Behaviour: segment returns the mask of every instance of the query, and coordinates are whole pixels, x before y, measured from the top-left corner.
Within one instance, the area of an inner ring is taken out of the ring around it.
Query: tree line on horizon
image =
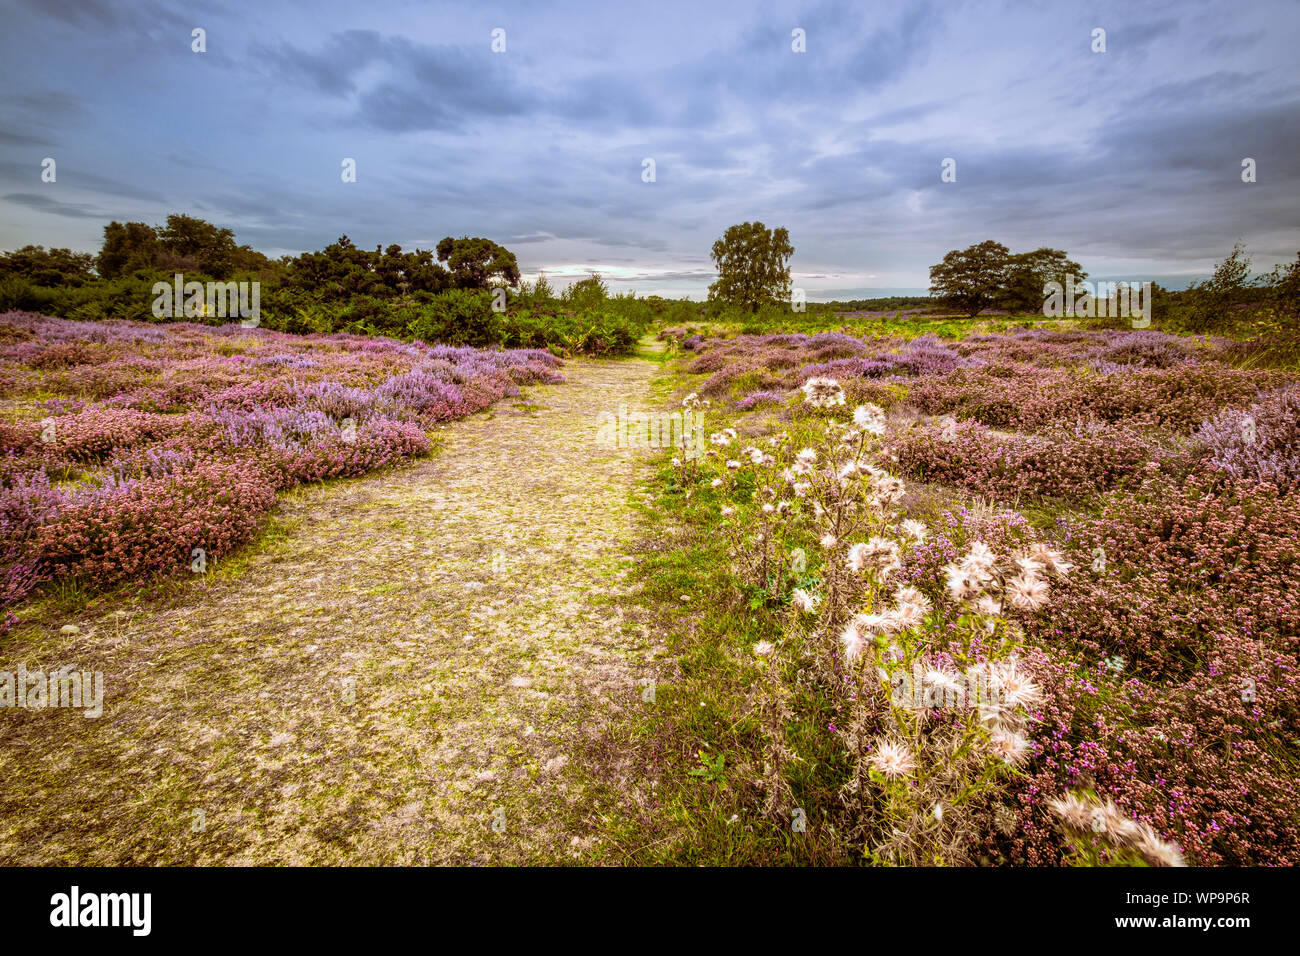
[[[524,283],[515,255],[501,244],[482,237],[445,237],[432,249],[403,250],[397,243],[364,250],[345,235],[320,250],[274,259],[236,241],[233,231],[192,216],[175,214],[159,227],[140,222],[109,222],[99,254],[31,245],[0,255],[0,311],[19,309],[79,320],[122,319],[154,321],[155,285],[181,273],[187,282],[260,282],[259,326],[297,333],[351,332],[461,345],[553,348],[556,352],[623,353],[631,350],[660,305],[611,294],[601,277],[593,274],[557,293],[543,275],[535,283]],[[208,315],[179,314],[174,319],[213,321]]]
[[[535,284],[524,283],[515,255],[499,243],[480,237],[443,238],[433,250],[404,250],[397,243],[364,250],[344,235],[323,249],[275,259],[237,241],[233,231],[187,214],[172,214],[163,225],[112,221],[104,227],[104,241],[98,254],[31,245],[0,255],[0,310],[23,309],[74,318],[148,318],[153,284],[178,272],[196,280],[260,280],[266,327],[299,332],[348,331],[434,339],[462,344],[500,344],[512,338],[496,315],[522,313],[529,330],[514,337],[522,342],[551,344],[544,323],[611,312],[638,318],[619,332],[620,348],[630,348],[638,328],[671,308],[676,322],[700,318],[774,321],[809,307],[814,316],[839,309],[941,307],[972,317],[991,309],[1019,315],[1042,312],[1047,283],[1082,285],[1089,275],[1063,250],[1045,247],[1018,254],[992,239],[948,252],[930,271],[930,296],[796,304],[789,265],[795,250],[787,229],[754,221],[731,225],[713,245],[710,253],[718,275],[703,306],[687,301],[610,295],[602,279],[592,274],[557,295],[543,275]],[[1248,257],[1239,243],[1209,278],[1177,293],[1152,283],[1153,315],[1174,319],[1190,332],[1215,328],[1239,310],[1266,308],[1284,317],[1300,312],[1300,258],[1253,278]],[[506,306],[487,295],[498,287],[510,290]],[[565,342],[582,331],[576,328],[560,338]]]
[[[1050,283],[1082,287],[1089,275],[1062,250],[1045,247],[1015,255],[1002,243],[986,240],[963,249],[950,250],[930,271],[930,296],[947,306],[972,318],[988,308],[1016,314],[1041,313]],[[1252,277],[1250,259],[1239,242],[1208,279],[1191,283],[1185,291],[1173,292],[1152,281],[1151,286],[1153,312],[1156,316],[1176,318],[1179,325],[1189,331],[1202,331],[1231,324],[1234,311],[1268,309],[1282,316],[1293,316],[1300,312],[1300,251],[1293,262],[1275,265],[1273,271]]]

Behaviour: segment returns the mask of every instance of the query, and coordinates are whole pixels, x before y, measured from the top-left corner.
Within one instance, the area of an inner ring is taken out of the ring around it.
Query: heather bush
[[[268,442],[260,457],[272,467],[278,488],[287,488],[305,482],[361,475],[378,468],[428,453],[430,445],[427,434],[416,425],[384,419],[363,422],[351,434],[328,421],[314,434],[298,433],[296,437],[284,437]]]
[[[1116,365],[1117,371],[1088,374],[1068,368],[1037,369],[1032,367],[1000,364],[974,369],[959,369],[946,376],[925,378],[913,384],[909,391],[908,402],[925,413],[973,419],[991,427],[1041,428],[1062,422],[1093,420],[1165,429],[1186,434],[1225,406],[1245,405],[1262,390],[1280,387],[1289,379],[1284,373],[1237,369],[1211,362],[1170,368],[1143,369]]]
[[[67,495],[52,486],[44,471],[36,471],[31,473],[15,475],[7,485],[0,488],[0,539],[9,542],[22,542],[31,538],[58,513]]]
[[[129,322],[75,322],[22,313],[0,315],[0,380],[5,396],[36,408],[42,418],[0,425],[0,529],[7,546],[0,558],[0,584],[6,601],[16,601],[42,578],[84,574],[102,585],[188,565],[195,547],[214,560],[251,535],[273,502],[275,492],[308,481],[358,475],[428,453],[426,427],[479,410],[531,383],[563,381],[557,357],[541,350],[484,350],[347,335],[297,336],[265,329],[180,323],[151,327]],[[50,486],[54,478],[77,483],[64,491]]]
[[[791,389],[811,378],[834,377],[851,393],[867,382],[908,383],[907,402],[918,410],[933,415],[951,414],[996,428],[1039,429],[1062,423],[1095,420],[1188,433],[1225,407],[1244,407],[1262,390],[1280,388],[1294,381],[1294,376],[1278,371],[1236,368],[1226,363],[1233,344],[1222,340],[1192,340],[1149,330],[1057,331],[1030,329],[1007,335],[981,335],[950,343],[927,333],[909,340],[887,337],[865,340],[838,333],[749,335],[703,341],[687,371],[711,374],[698,390],[713,397],[733,392],[739,385],[770,390]]]
[[[1131,428],[1109,424],[1098,427],[1058,427],[1034,433],[997,432],[978,423],[949,421],[936,423],[915,422],[903,428],[889,444],[902,472],[921,480],[942,482],[1002,500],[1035,497],[1082,498],[1114,487],[1133,477],[1160,469],[1164,451],[1147,436]]]
[[[115,449],[128,447],[166,437],[171,434],[178,423],[177,418],[124,408],[92,407],[76,414],[61,416],[46,421],[52,426],[53,438],[46,444],[49,451],[75,461],[92,461],[102,458]]]
[[[1293,586],[1300,568],[1300,505],[1271,485],[1236,483],[1208,474],[1181,483],[1162,481],[1111,499],[1099,517],[1067,526],[1070,547],[1082,569],[1053,594],[1048,610],[1026,626],[1030,639],[1053,652],[1054,664],[1045,675],[1044,753],[1013,791],[1022,825],[998,849],[1015,863],[1060,863],[1063,847],[1056,835],[1042,826],[1042,795],[1078,786],[1091,786],[1182,847],[1192,860],[1203,865],[1295,864],[1300,858],[1290,748],[1300,732],[1300,601]]]
[[[748,411],[766,405],[784,405],[784,395],[771,391],[760,390],[752,392],[739,401],[736,407],[742,411]]]
[[[59,512],[58,516],[39,530],[42,558],[53,574],[89,575],[99,584],[109,584],[191,564],[193,549],[202,549],[210,561],[222,557],[253,534],[275,502],[275,487],[264,468],[247,461],[204,462],[187,471],[158,478],[150,477],[106,481],[103,486],[75,495]]]
[[[1201,425],[1197,435],[1207,448],[1209,467],[1232,478],[1270,483],[1285,491],[1294,490],[1300,481],[1300,387],[1290,386],[1261,396],[1261,400],[1245,409],[1229,409]]]
[[[1138,489],[1109,498],[1098,518],[1073,522],[1068,525],[1070,545],[1087,556],[1094,572],[1076,583],[1080,590],[1064,592],[1069,604],[1058,608],[1055,637],[1065,637],[1097,656],[1120,655],[1143,676],[1180,676],[1204,667],[1225,633],[1239,630],[1275,649],[1294,652],[1300,632],[1300,594],[1294,585],[1300,574],[1300,501],[1271,484],[1227,481],[1215,475],[1193,475],[1181,482],[1159,478]]]

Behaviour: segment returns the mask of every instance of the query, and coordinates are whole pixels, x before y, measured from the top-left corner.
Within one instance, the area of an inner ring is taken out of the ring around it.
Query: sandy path
[[[597,417],[624,402],[647,409],[655,363],[635,359],[617,362],[569,361],[565,384],[527,389],[526,397],[441,429],[442,453],[415,466],[289,494],[276,512],[274,533],[257,544],[238,575],[221,571],[181,584],[162,605],[119,599],[110,608],[76,620],[80,634],[60,634],[60,620],[15,632],[0,643],[0,670],[76,667],[105,672],[105,714],[96,720],[69,710],[0,710],[0,863],[164,864],[553,862],[569,858],[597,838],[584,803],[584,780],[618,770],[592,767],[588,742],[625,707],[637,705],[651,645],[624,606],[637,453],[597,445]]]

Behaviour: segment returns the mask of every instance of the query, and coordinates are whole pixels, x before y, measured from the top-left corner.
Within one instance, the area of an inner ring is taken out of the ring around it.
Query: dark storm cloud
[[[52,145],[52,141],[42,137],[12,132],[0,128],[0,145],[27,146],[47,146]]]
[[[486,61],[481,52],[449,45],[431,46],[414,43],[402,37],[384,37],[372,30],[353,30],[334,35],[315,53],[284,42],[256,52],[279,79],[309,86],[333,98],[357,97],[355,120],[391,132],[458,128],[465,120],[518,115],[534,107],[540,99],[514,77],[512,65],[502,57]],[[392,76],[374,88],[359,93],[355,77],[374,64],[382,64]]]
[[[48,89],[26,92],[7,93],[0,96],[0,138],[0,144],[50,146],[57,142],[59,133],[84,115],[84,106],[76,97],[63,90]]]
[[[33,11],[75,26],[90,26],[113,27],[118,23],[118,17],[112,4],[99,0],[21,0],[22,5]]]
[[[75,97],[64,90],[43,90],[36,92],[8,94],[0,97],[0,109],[9,114],[12,110],[30,121],[61,122],[68,121],[84,111],[84,105]]]
[[[75,218],[101,218],[104,212],[91,205],[87,204],[62,202],[43,195],[28,193],[10,193],[3,197],[5,202],[28,207],[39,211],[61,216]]]
[[[186,33],[195,24],[174,9],[174,5],[146,0],[137,0],[127,3],[110,0],[20,0],[21,5],[32,12],[81,30],[115,32],[119,35],[154,35],[163,31],[184,29]]]
[[[1264,38],[1266,31],[1258,30],[1244,34],[1216,34],[1210,37],[1204,48],[1205,52],[1212,54],[1229,53],[1239,53],[1254,47]]]
[[[66,188],[70,187],[87,190],[107,195],[160,203],[165,200],[159,193],[97,174],[74,165],[58,164],[56,183]],[[0,161],[0,177],[18,180],[25,178],[39,181],[40,166],[27,166],[17,163]]]
[[[342,96],[356,92],[353,77],[361,70],[384,57],[387,44],[380,34],[373,30],[349,30],[332,36],[316,51],[305,50],[283,41],[275,45],[254,47],[252,55],[266,64],[277,78],[287,81],[306,84],[329,96]]]
[[[1180,20],[1174,17],[1133,24],[1123,24],[1119,30],[1113,29],[1108,31],[1107,38],[1108,50],[1112,41],[1118,41],[1119,45],[1114,48],[1116,52],[1137,51],[1156,43],[1165,41],[1176,34],[1180,25]]]

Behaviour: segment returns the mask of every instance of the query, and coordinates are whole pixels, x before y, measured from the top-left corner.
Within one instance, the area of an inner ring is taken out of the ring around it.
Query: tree
[[[143,269],[177,272],[198,272],[216,279],[226,279],[237,269],[259,270],[270,266],[269,259],[249,247],[236,245],[233,231],[185,214],[168,215],[165,225],[156,227],[142,222],[112,222],[105,227],[105,239],[97,260],[97,269],[101,277],[111,279]]]
[[[1271,306],[1284,314],[1300,314],[1300,252],[1288,265],[1277,264],[1272,272],[1265,278],[1264,283]]]
[[[1046,283],[1056,282],[1065,287],[1071,278],[1077,288],[1088,277],[1078,263],[1069,259],[1065,251],[1043,247],[1031,252],[1011,255],[1006,263],[1004,284],[996,304],[1012,312],[1021,313],[1039,312],[1043,307]]]
[[[359,248],[345,235],[321,251],[305,253],[287,262],[285,287],[307,291],[322,298],[343,301],[365,295],[389,298],[420,292],[439,292],[448,285],[448,272],[434,260],[430,250],[402,251],[400,245],[379,246],[372,252]]]
[[[104,242],[96,261],[97,271],[102,278],[110,279],[129,274],[137,270],[154,268],[155,258],[158,251],[158,236],[154,226],[141,222],[120,223],[112,220],[104,229]]]
[[[1253,284],[1249,273],[1251,261],[1242,243],[1236,243],[1231,253],[1217,265],[1211,278],[1203,282],[1190,284],[1183,294],[1183,298],[1187,303],[1186,321],[1190,331],[1203,331],[1226,323],[1229,318],[1227,313],[1236,305],[1240,304],[1250,295]]]
[[[232,229],[217,226],[202,219],[182,214],[168,215],[166,225],[157,229],[158,245],[165,256],[158,257],[158,265],[184,272],[187,266],[217,279],[226,279],[233,270],[239,252]]]
[[[761,222],[754,221],[731,226],[712,246],[711,256],[718,272],[718,280],[709,286],[709,300],[737,306],[756,313],[761,306],[789,300],[791,276],[789,261],[795,251],[785,227],[770,230]]]
[[[447,270],[433,260],[433,251],[416,249],[412,252],[403,252],[399,244],[390,244],[380,255],[377,250],[374,268],[385,288],[396,295],[414,292],[439,292],[448,285],[449,277]]]
[[[580,312],[599,308],[608,300],[608,288],[599,273],[593,272],[586,277],[573,283],[564,291],[562,299],[565,304]]]
[[[518,285],[521,275],[515,255],[502,246],[488,239],[463,237],[459,239],[444,237],[436,247],[439,261],[446,261],[450,267],[453,282],[460,288],[473,289],[486,289],[496,277],[512,287]]]
[[[947,253],[941,263],[930,267],[930,294],[970,316],[975,316],[983,309],[993,306],[1004,293],[1007,271],[1010,260],[1009,248],[991,239],[962,250],[953,250]],[[1039,302],[1041,306],[1041,286]]]
[[[42,245],[28,245],[12,252],[0,254],[0,278],[12,276],[20,277],[35,285],[51,287],[68,286],[80,286],[93,278],[92,272],[94,257],[88,253],[78,253],[66,248],[53,248],[46,250]]]

